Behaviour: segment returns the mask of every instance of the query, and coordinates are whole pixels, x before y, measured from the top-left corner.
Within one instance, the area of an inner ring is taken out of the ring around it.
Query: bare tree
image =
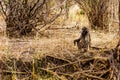
[[[40,29],[41,29],[52,22],[57,18],[58,18],[62,11],[62,10],[59,6],[58,8],[58,12],[54,12],[54,9],[50,9],[51,7],[51,6],[47,4],[50,4],[49,1],[54,1],[52,0],[0,0],[0,6],[1,10],[5,17],[6,27],[6,33],[8,37],[19,37],[27,35],[32,33],[34,29],[35,32],[39,30],[36,28],[39,24]]]
[[[119,1],[119,42],[120,40],[120,0]]]
[[[81,8],[82,9],[83,9],[88,17],[90,24],[91,27],[94,28],[105,29],[109,29],[109,26],[114,26],[109,24],[113,22],[113,20],[109,19],[114,17],[113,14],[114,16],[117,12],[112,11],[114,10],[112,6],[113,6],[119,1],[107,0],[75,0],[79,5]]]
[[[101,21],[104,19],[102,19],[104,14],[105,14],[105,12],[107,8],[106,3],[107,1],[102,0],[104,1],[100,0],[102,1],[98,0],[76,0],[80,6],[86,13],[88,17],[91,27],[95,28],[96,27],[104,27],[102,26],[106,24],[102,23],[105,21]]]

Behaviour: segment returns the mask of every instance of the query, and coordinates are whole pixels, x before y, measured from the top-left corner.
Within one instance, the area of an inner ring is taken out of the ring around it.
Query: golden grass
[[[77,47],[73,45],[73,40],[79,37],[79,33],[80,31],[76,29],[64,29],[62,30],[48,30],[46,35],[50,36],[48,37],[41,37],[37,36],[33,38],[29,38],[15,39],[7,39],[9,38],[5,37],[5,34],[2,34],[0,37],[0,61],[3,61],[1,62],[6,64],[4,65],[2,64],[1,66],[7,66],[7,69],[5,70],[3,70],[3,72],[12,73],[12,80],[17,80],[17,73],[20,74],[26,74],[26,72],[17,71],[17,70],[14,64],[14,66],[10,66],[13,61],[12,59],[20,60],[27,59],[22,62],[26,61],[30,61],[32,60],[32,63],[29,65],[32,65],[32,68],[29,68],[33,71],[29,71],[29,69],[27,69],[28,71],[28,75],[29,73],[32,75],[23,76],[23,79],[21,80],[29,80],[31,77],[36,79],[43,80],[58,80],[54,77],[56,76],[50,77],[48,79],[48,76],[50,76],[50,74],[46,74],[47,78],[43,79],[42,78],[41,76],[35,73],[36,65],[35,67],[34,62],[33,60],[40,59],[44,56],[46,55],[61,56],[64,58],[66,54],[69,58],[69,56],[74,56],[71,54],[67,54],[72,52],[77,53]],[[114,33],[109,33],[93,31],[90,31],[91,33],[92,42],[92,46],[97,47],[110,49],[115,48],[116,44],[117,44],[118,38],[116,34]],[[6,75],[6,77],[4,77],[4,80],[9,80],[7,79],[11,76],[10,75]],[[3,24],[3,28],[5,28],[4,26],[4,22],[1,18],[0,20],[0,23]],[[97,59],[100,58],[102,58],[97,55],[98,52],[95,53]],[[32,53],[30,53],[31,50],[29,49],[34,49],[36,50]],[[65,77],[63,76],[60,77],[64,80],[65,80]],[[54,74],[57,76],[59,76],[56,73],[52,72]],[[10,63],[5,63],[8,61],[10,61]],[[3,32],[5,32],[5,29],[3,29]],[[28,64],[25,65],[28,67]],[[23,63],[18,63],[21,64]],[[85,75],[87,75],[86,73]],[[88,76],[90,76],[89,74]]]
[[[22,52],[26,51],[30,48],[34,48],[35,49],[35,53],[40,54],[48,54],[53,52],[57,52],[57,49],[65,49],[65,48],[71,50],[77,50],[77,47],[73,45],[73,40],[79,37],[79,30],[49,30],[49,38],[43,37],[42,38],[37,36],[32,39],[27,38],[21,39],[9,39],[5,37],[1,36],[0,39],[0,54],[3,55],[7,55],[5,54],[10,55],[8,54],[12,55],[13,54],[16,58],[16,54],[18,57]],[[92,46],[96,47],[105,48],[114,48],[116,46],[117,42],[117,37],[113,34],[107,33],[105,34],[97,32],[92,32],[91,30]],[[58,51],[61,51],[62,54],[62,51],[60,50]]]

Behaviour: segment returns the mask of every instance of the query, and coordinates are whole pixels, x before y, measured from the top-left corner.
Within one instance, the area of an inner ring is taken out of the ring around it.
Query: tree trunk
[[[120,0],[119,1],[119,33],[118,31],[119,40],[118,45],[120,45]]]
[[[109,4],[108,11],[109,13],[108,14],[109,26],[108,27],[110,32],[114,32],[117,33],[119,29],[119,22],[118,24],[119,20],[119,0],[109,0]]]

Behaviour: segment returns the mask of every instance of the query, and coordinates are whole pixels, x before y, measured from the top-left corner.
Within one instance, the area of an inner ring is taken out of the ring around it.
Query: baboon
[[[77,45],[78,49],[82,51],[83,52],[84,52],[88,51],[91,45],[91,40],[90,33],[88,29],[89,28],[83,27],[82,30],[81,34],[79,38],[74,40],[74,45],[78,44]]]

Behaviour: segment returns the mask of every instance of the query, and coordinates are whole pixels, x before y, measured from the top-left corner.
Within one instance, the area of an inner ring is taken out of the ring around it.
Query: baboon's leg
[[[86,35],[86,40],[87,50],[89,51],[91,47],[91,38],[89,32],[87,36]]]
[[[89,42],[88,45],[88,52],[90,50],[91,46],[91,42]]]
[[[86,52],[88,47],[88,45],[86,41],[84,39],[83,41],[82,44],[83,42],[82,46],[82,50],[80,51],[85,52]]]
[[[82,48],[81,45],[81,43],[79,42],[77,42],[77,46],[79,50]]]

